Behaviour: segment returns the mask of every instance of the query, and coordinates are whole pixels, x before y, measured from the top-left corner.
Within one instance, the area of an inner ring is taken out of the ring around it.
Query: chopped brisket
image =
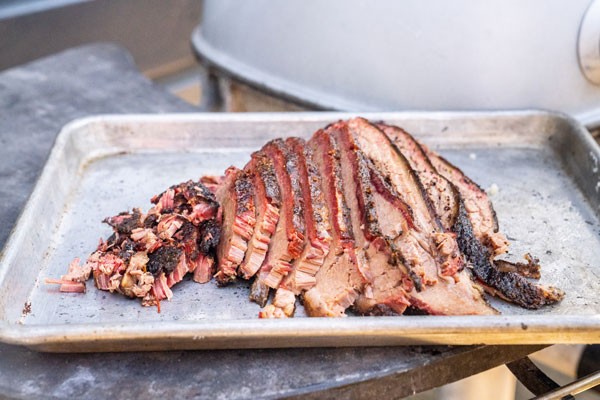
[[[109,225],[114,229],[116,233],[123,234],[131,234],[132,230],[139,228],[143,226],[141,218],[142,218],[142,213],[138,208],[134,208],[132,213],[127,212],[123,212],[115,216],[107,218],[103,221]]]
[[[195,280],[205,282],[209,280],[211,275],[215,249],[220,237],[220,226],[215,221],[218,211],[219,205],[215,197],[208,189],[198,182],[189,181],[173,186],[150,200],[154,205],[145,216],[139,209],[121,213],[104,221],[113,228],[113,234],[105,241],[101,240],[95,252],[90,255],[83,266],[79,267],[79,260],[74,260],[69,268],[69,272],[59,280],[49,280],[49,283],[60,283],[62,291],[85,291],[84,281],[92,272],[97,288],[113,292],[118,292],[126,296],[142,298],[143,305],[157,304],[161,300],[172,296],[171,287],[182,280],[188,272],[195,272]],[[196,275],[196,268],[202,269]]]

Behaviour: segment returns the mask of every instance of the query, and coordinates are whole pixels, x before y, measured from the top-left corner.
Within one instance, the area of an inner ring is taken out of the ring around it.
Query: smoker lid
[[[373,111],[388,110],[478,110],[528,108],[548,108],[569,113],[590,127],[600,126],[600,82],[596,82],[600,65],[600,0],[534,0],[526,3],[516,0],[492,0],[484,5],[466,0],[409,0],[404,2],[344,0],[325,2],[294,0],[280,3],[260,0],[251,3],[232,0],[206,0],[201,23],[192,36],[193,45],[200,58],[221,72],[233,76],[258,88],[301,103],[324,109]]]

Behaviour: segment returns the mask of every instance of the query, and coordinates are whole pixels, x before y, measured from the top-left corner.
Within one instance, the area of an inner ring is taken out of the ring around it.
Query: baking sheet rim
[[[323,333],[347,346],[374,346],[396,342],[404,344],[418,343],[445,344],[537,344],[566,343],[600,343],[600,315],[591,315],[504,315],[487,317],[483,316],[438,316],[434,317],[408,316],[367,318],[323,319],[318,318],[272,321],[242,319],[222,321],[191,321],[103,324],[29,325],[0,321],[0,341],[45,350],[52,350],[80,341],[109,342],[113,341],[156,340],[167,337],[189,340],[187,348],[202,348],[205,341],[234,339],[227,331],[241,328],[240,322],[245,323],[236,338],[244,339],[250,324],[254,330],[251,335],[254,341],[250,346],[242,344],[238,347],[294,347],[299,339],[302,345],[316,346]],[[91,116],[74,120],[63,127],[30,197],[3,251],[0,265],[6,265],[16,254],[20,237],[26,233],[22,226],[24,221],[31,219],[37,202],[41,201],[42,193],[41,186],[49,183],[53,168],[70,137],[86,124],[103,123],[168,121],[190,123],[206,121],[238,122],[319,121],[361,115],[367,118],[394,119],[405,117],[437,119],[543,116],[565,120],[581,135],[588,133],[577,121],[565,114],[542,110],[509,110],[489,112],[387,112],[383,113],[335,112],[285,113],[204,114],[111,114]],[[268,342],[274,338],[281,338],[293,338],[289,346],[278,344],[274,346]],[[594,145],[590,150],[600,157],[600,149],[591,138],[583,137]],[[560,319],[561,323],[569,322],[558,331],[552,324],[553,319]],[[1,268],[0,281],[3,280],[9,268]],[[365,344],[364,339],[367,335],[375,339]],[[97,336],[101,331],[105,336]]]

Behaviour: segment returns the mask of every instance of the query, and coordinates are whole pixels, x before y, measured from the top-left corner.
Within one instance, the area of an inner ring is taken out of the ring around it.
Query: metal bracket
[[[600,383],[600,370],[561,387],[537,367],[528,357],[525,357],[507,364],[506,365],[516,378],[530,391],[535,395],[535,400],[570,400],[575,398],[573,396],[594,387]]]
[[[600,86],[600,0],[593,0],[585,13],[580,26],[578,41],[578,56],[581,69],[586,78],[591,82]]]

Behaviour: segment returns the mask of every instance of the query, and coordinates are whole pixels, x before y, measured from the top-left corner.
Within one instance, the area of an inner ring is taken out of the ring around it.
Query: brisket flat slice
[[[460,194],[473,229],[473,232],[478,241],[488,248],[490,255],[495,256],[508,252],[508,242],[506,238],[499,230],[496,213],[486,192],[478,185],[469,178],[458,168],[426,146],[423,147],[432,164],[440,175],[444,177],[454,185]]]
[[[267,255],[257,275],[251,291],[251,298],[264,306],[265,302],[264,293],[268,293],[267,289],[258,287],[264,285],[270,288],[277,288],[283,279],[291,270],[293,260],[300,256],[304,247],[305,241],[304,206],[302,198],[298,167],[298,161],[296,155],[289,150],[282,139],[275,139],[264,146],[262,150],[273,162],[276,176],[282,198],[281,202],[280,217],[271,241]],[[261,297],[257,299],[257,294],[261,294]]]
[[[332,239],[329,252],[315,277],[316,281],[314,286],[303,294],[305,310],[309,316],[345,316],[346,309],[353,305],[358,296],[362,292],[365,281],[359,270],[358,261],[355,249],[355,243],[350,212],[345,198],[342,178],[341,157],[339,149],[331,136],[321,129],[316,132],[307,144],[313,154],[313,159],[317,164],[319,173],[322,178],[322,188],[325,200],[330,213]]]
[[[318,168],[313,159],[313,153],[304,140],[299,138],[287,138],[286,144],[290,150],[295,153],[298,161],[298,166],[302,199],[304,206],[304,218],[307,238],[307,242],[304,251],[295,261],[291,272],[282,283],[282,286],[297,295],[313,286],[316,281],[315,277],[329,251],[329,245],[331,238],[329,231],[331,229],[328,210],[325,202],[321,179]]]
[[[280,217],[281,199],[280,189],[277,180],[272,160],[263,151],[258,151],[252,155],[252,160],[249,165],[249,169],[253,171],[255,203],[256,207],[256,223],[254,232],[248,244],[248,248],[244,259],[238,270],[238,274],[245,279],[249,279],[255,275],[265,260],[271,239],[276,229]]]
[[[304,250],[293,262],[291,271],[284,279],[276,292],[272,303],[260,313],[261,318],[279,318],[292,316],[295,309],[295,296],[313,287],[316,282],[315,275],[321,267],[329,251],[329,244],[331,240],[330,233],[329,212],[326,206],[322,188],[322,184],[318,169],[313,159],[312,151],[303,139],[293,137],[286,139],[285,143],[289,150],[295,154],[298,168],[307,240]]]
[[[221,286],[236,279],[237,269],[243,259],[250,239],[253,233],[256,220],[255,216],[254,195],[252,176],[248,171],[243,171],[231,166],[226,172],[226,177],[216,196],[222,207],[222,232],[221,239],[217,248],[217,272],[214,277]]]
[[[556,303],[564,297],[564,292],[557,288],[549,286],[548,287],[532,283],[516,272],[499,268],[492,262],[489,249],[478,240],[473,230],[470,215],[462,202],[459,208],[459,214],[454,229],[457,234],[458,243],[462,251],[473,267],[473,273],[484,286],[487,292],[528,309],[536,309],[542,306]]]
[[[425,151],[417,140],[401,128],[380,123],[375,125],[387,135],[405,157],[423,185],[436,213],[440,218],[441,223],[446,230],[451,230],[458,214],[458,208],[460,200],[460,196],[458,191],[453,184],[439,174],[431,162]]]
[[[399,256],[391,239],[408,229],[406,219],[401,211],[380,194],[371,179],[371,172],[368,160],[357,146],[345,122],[339,122],[328,127],[326,131],[333,139],[340,150],[341,167],[346,201],[349,206],[355,241],[359,270],[366,283],[363,291],[354,305],[355,310],[362,314],[402,314],[410,304],[408,293],[414,288],[405,266],[398,262]],[[388,224],[395,233],[386,238],[383,234],[380,225],[380,220]]]
[[[555,303],[563,297],[562,291],[552,287],[545,287],[531,283],[518,274],[528,274],[533,277],[539,277],[539,265],[530,260],[527,264],[511,263],[507,261],[492,261],[493,256],[505,252],[508,244],[505,237],[498,230],[496,214],[485,191],[462,173],[459,169],[425,146],[420,144],[410,135],[399,128],[380,124],[378,125],[399,148],[412,165],[418,165],[415,169],[419,178],[426,182],[436,182],[435,186],[436,190],[427,190],[428,195],[434,204],[440,199],[458,198],[456,210],[442,219],[445,229],[457,233],[457,242],[466,259],[472,266],[473,273],[488,293],[527,308],[538,308],[543,305]],[[441,179],[435,181],[432,177],[439,174]],[[448,194],[439,193],[443,190]],[[425,162],[426,158],[432,162]]]
[[[453,315],[458,314],[491,314],[496,313],[484,300],[479,289],[472,281],[467,270],[463,268],[461,254],[454,234],[446,232],[436,214],[419,179],[406,159],[383,132],[362,118],[348,120],[348,125],[358,148],[373,162],[374,166],[371,170],[371,178],[378,193],[389,202],[394,198],[397,205],[392,207],[381,201],[374,203],[382,207],[378,212],[382,232],[395,246],[401,256],[415,287],[409,294],[411,306],[429,314]],[[410,215],[399,206],[399,202],[410,206]]]

